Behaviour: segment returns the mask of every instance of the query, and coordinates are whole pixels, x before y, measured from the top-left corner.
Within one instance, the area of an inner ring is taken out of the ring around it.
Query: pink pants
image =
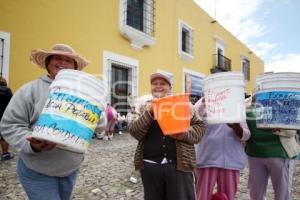
[[[239,182],[240,173],[239,170],[228,170],[220,168],[196,168],[195,170],[196,182],[196,200],[209,200],[211,199],[215,184],[217,183],[217,190],[218,192],[222,192],[226,194],[229,200],[233,200],[237,191],[237,186]]]
[[[111,120],[107,122],[106,129],[105,128],[106,132],[113,132],[116,122],[116,120],[112,119]]]

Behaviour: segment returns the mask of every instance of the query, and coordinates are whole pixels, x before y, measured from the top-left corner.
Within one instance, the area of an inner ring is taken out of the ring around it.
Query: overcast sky
[[[214,18],[229,31],[249,47],[253,51],[265,61],[265,71],[284,72],[282,71],[300,72],[300,0],[193,0],[197,3],[210,15]]]

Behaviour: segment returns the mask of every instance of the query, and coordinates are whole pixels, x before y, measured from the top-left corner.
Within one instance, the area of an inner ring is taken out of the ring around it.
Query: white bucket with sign
[[[211,74],[204,79],[204,91],[207,119],[208,124],[231,123],[237,123],[244,122],[246,119],[245,109],[244,92],[245,83],[243,74],[239,72],[222,72],[220,73]]]
[[[262,128],[273,128],[292,129],[296,129],[300,130],[300,73],[290,72],[281,72],[279,73],[268,73],[258,76],[256,80],[256,114],[257,118],[256,121],[257,127]]]
[[[32,137],[37,139],[50,141],[56,143],[58,148],[80,153],[84,153],[90,144],[95,129],[99,120],[103,120],[105,104],[104,100],[106,95],[105,88],[102,81],[91,75],[81,71],[65,69],[64,70],[60,70],[55,79],[50,86],[50,92],[47,100],[42,112],[39,117],[34,127],[33,133]]]

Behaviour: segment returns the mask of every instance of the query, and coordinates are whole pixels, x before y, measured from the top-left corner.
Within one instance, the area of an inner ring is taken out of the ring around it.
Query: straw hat
[[[79,70],[80,70],[85,67],[90,63],[87,59],[80,55],[81,54],[76,53],[74,49],[68,45],[64,44],[55,44],[49,51],[40,49],[34,50],[31,53],[30,59],[32,63],[42,68],[46,68],[45,63],[45,61],[48,56],[55,55],[62,55],[67,56],[73,59],[74,59],[77,64]]]

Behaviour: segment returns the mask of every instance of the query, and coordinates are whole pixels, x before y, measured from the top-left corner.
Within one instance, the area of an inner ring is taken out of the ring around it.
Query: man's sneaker
[[[14,158],[14,154],[9,152],[1,155],[1,160],[4,161],[9,160]]]

